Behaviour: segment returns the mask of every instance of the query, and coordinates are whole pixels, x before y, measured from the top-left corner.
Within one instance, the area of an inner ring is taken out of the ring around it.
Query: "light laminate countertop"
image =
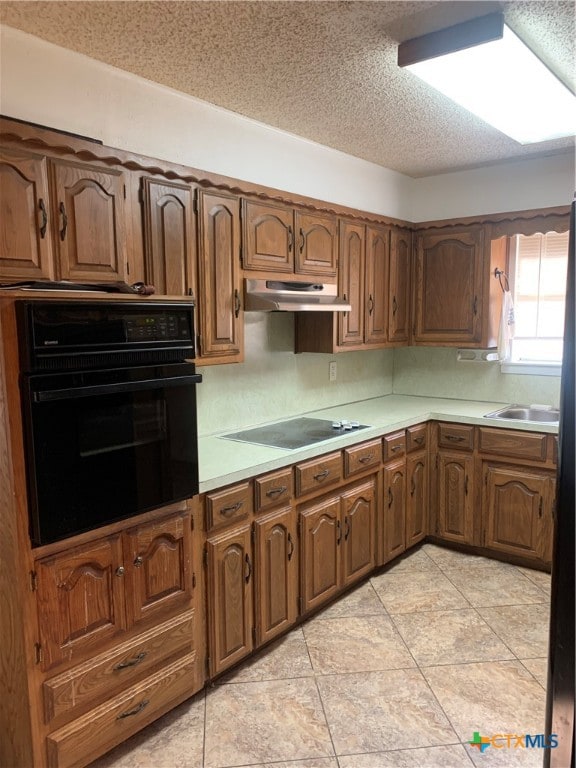
[[[237,431],[232,429],[223,433],[199,437],[199,461],[200,493],[206,492],[305,460],[378,437],[429,420],[436,420],[554,434],[558,434],[558,427],[548,424],[484,418],[484,415],[504,407],[507,403],[489,402],[397,395],[389,395],[345,404],[302,414],[297,414],[276,421],[281,421],[302,416],[331,420],[356,420],[371,427],[345,433],[300,449],[288,450],[224,439],[221,435]]]

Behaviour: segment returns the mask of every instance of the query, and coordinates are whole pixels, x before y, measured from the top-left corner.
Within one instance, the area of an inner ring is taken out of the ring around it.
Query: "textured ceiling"
[[[538,0],[515,2],[398,2],[346,2],[253,0],[246,2],[167,0],[160,2],[91,2],[0,2],[0,21],[10,26],[262,122],[415,177],[499,162],[505,160],[573,151],[574,140],[570,138],[521,146],[432,90],[396,64],[398,42],[502,8],[509,24],[574,91],[576,76],[575,55],[575,3]]]

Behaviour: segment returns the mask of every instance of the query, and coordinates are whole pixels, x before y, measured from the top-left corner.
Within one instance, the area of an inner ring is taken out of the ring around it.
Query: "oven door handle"
[[[33,392],[33,402],[49,402],[110,394],[134,392],[138,391],[160,389],[200,383],[202,379],[202,374],[193,374],[184,376],[107,384],[93,385],[53,390],[42,390]]]

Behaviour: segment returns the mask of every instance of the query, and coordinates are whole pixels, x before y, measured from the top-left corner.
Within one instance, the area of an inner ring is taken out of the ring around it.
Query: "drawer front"
[[[481,452],[540,461],[546,461],[546,448],[547,436],[542,434],[487,428],[479,428],[479,448]]]
[[[147,675],[161,663],[177,654],[181,656],[190,651],[193,636],[194,622],[194,612],[190,611],[185,614],[161,625],[114,649],[45,682],[43,686],[45,718],[47,723],[65,714],[85,709],[99,700],[125,688]]]
[[[296,466],[295,471],[296,495],[299,496],[312,492],[320,488],[332,485],[338,482],[342,479],[342,461],[341,452],[331,454],[302,463]]]
[[[410,427],[406,430],[406,439],[407,443],[406,448],[408,453],[418,450],[426,448],[427,442],[428,429],[426,424],[422,424]]]
[[[383,446],[384,460],[385,462],[389,460],[402,457],[406,451],[406,440],[405,431],[394,433],[384,436],[382,442]]]
[[[213,530],[226,525],[231,522],[243,520],[253,513],[253,499],[251,482],[247,482],[227,489],[206,495],[206,530]]]
[[[265,475],[255,480],[255,508],[257,512],[263,511],[288,502],[293,495],[293,477],[291,469],[287,469]]]
[[[382,460],[382,453],[381,442],[380,439],[368,442],[344,450],[344,473],[346,477],[373,467],[378,467]]]
[[[196,655],[189,654],[116,697],[46,737],[48,768],[71,768],[85,764],[122,741],[193,692],[198,688]]]
[[[438,429],[438,447],[445,448],[472,451],[474,447],[474,426],[469,426],[456,424],[440,423]]]

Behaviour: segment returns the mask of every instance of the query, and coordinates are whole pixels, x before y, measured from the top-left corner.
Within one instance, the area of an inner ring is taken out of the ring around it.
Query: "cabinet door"
[[[428,457],[426,453],[419,453],[408,456],[406,461],[407,471],[407,490],[406,529],[406,548],[411,547],[426,537],[427,531],[428,489]]]
[[[255,558],[256,620],[256,641],[259,645],[271,639],[292,625],[297,616],[298,580],[298,569],[296,545],[297,539],[295,515],[291,508],[285,508],[255,521]]]
[[[464,342],[479,342],[481,338],[483,241],[483,233],[480,229],[467,231],[431,233],[418,235],[415,262],[415,276],[416,284],[414,313],[415,317],[414,342],[427,342],[460,344]]]
[[[124,208],[125,180],[122,171],[92,165],[70,164],[60,161],[51,161],[54,179],[54,216],[57,221],[57,231],[54,238],[58,254],[59,276],[63,279],[81,282],[86,281],[124,281],[127,273],[125,212]]]
[[[337,230],[337,222],[335,218],[319,214],[295,212],[295,273],[335,277],[337,272],[337,251],[338,247]]]
[[[484,476],[483,518],[485,530],[485,546],[504,553],[515,554],[542,562],[550,562],[552,533],[551,494],[552,476],[523,467],[492,466],[486,463],[483,470]]]
[[[0,282],[6,282],[31,279],[54,279],[54,270],[52,249],[46,159],[38,156],[14,155],[0,151]]]
[[[207,359],[221,357],[227,360],[241,360],[243,350],[242,337],[243,319],[241,305],[241,289],[239,259],[239,200],[232,195],[214,194],[200,190],[198,194],[199,208],[198,218],[199,238],[198,258],[199,272],[199,320],[200,356]]]
[[[354,345],[362,345],[364,340],[364,274],[365,252],[365,232],[364,227],[347,222],[341,220],[339,244],[340,250],[339,269],[340,293],[351,306],[351,312],[338,312],[338,342],[339,346]]]
[[[343,527],[343,585],[345,586],[359,579],[372,571],[375,566],[375,483],[374,478],[343,493],[341,499],[341,512]]]
[[[365,298],[365,343],[370,344],[385,344],[387,340],[388,298],[388,271],[390,230],[367,227],[366,233]]]
[[[439,453],[438,458],[438,535],[447,540],[464,543],[473,543],[473,457],[460,454],[455,454]]]
[[[259,270],[270,272],[292,272],[294,260],[294,231],[293,227],[294,215],[293,210],[282,206],[243,200],[242,216],[243,222],[242,261],[244,269]]]
[[[328,600],[339,591],[341,580],[341,564],[340,547],[342,535],[342,528],[340,520],[340,497],[331,497],[300,510],[300,546],[301,590],[302,612],[315,608]]]
[[[412,235],[408,230],[392,229],[390,240],[388,320],[388,341],[395,343],[408,343],[410,334],[410,284]]]
[[[163,295],[193,295],[195,284],[194,275],[195,253],[193,196],[194,189],[187,184],[145,178],[142,180],[146,282],[155,286],[156,292]]]
[[[252,611],[253,607],[252,588],[252,562],[250,526],[245,525],[219,537],[210,538],[207,542],[207,593],[208,597],[207,614],[209,646],[209,675],[213,676],[233,665],[252,650]]]
[[[383,473],[383,487],[384,491],[383,506],[383,543],[382,550],[384,563],[388,562],[404,552],[406,539],[405,532],[406,503],[405,499],[406,491],[406,468],[405,459],[403,458],[385,465]]]
[[[126,629],[124,597],[125,589],[125,569],[122,562],[121,542],[119,534],[36,562],[40,635],[44,669],[48,669],[61,662],[76,661],[102,644],[111,640]]]
[[[130,623],[137,624],[151,618],[159,619],[184,610],[190,605],[192,596],[191,551],[191,531],[189,514],[179,514],[174,517],[139,526],[125,533],[125,553],[127,593],[127,611]]]

